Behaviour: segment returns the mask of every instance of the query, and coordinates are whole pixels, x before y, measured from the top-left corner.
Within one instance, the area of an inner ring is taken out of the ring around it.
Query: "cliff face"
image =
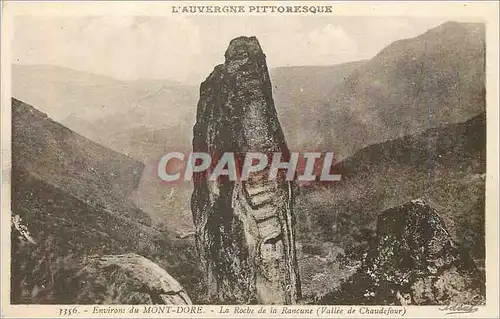
[[[196,227],[196,238],[197,246],[207,277],[210,297],[221,302],[228,303],[293,304],[301,295],[295,248],[294,217],[292,210],[295,186],[281,175],[274,181],[266,180],[268,167],[259,173],[252,173],[247,181],[230,181],[225,175],[212,183],[204,173],[195,173],[192,206],[193,217]],[[264,54],[256,37],[240,37],[232,40],[225,54],[225,63],[217,66],[205,81],[201,84],[196,123],[194,127],[193,150],[197,152],[206,152],[216,157],[226,152],[234,152],[237,162],[242,162],[246,152],[260,152],[268,154],[281,151],[284,162],[290,154],[277,116],[272,95],[272,89]]]

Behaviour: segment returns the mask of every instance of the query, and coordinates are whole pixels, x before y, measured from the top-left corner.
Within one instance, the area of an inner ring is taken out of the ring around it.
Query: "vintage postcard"
[[[1,72],[2,221],[1,314],[4,318],[55,317],[95,318],[108,317],[216,318],[451,317],[495,318],[499,316],[498,123],[499,2],[472,2],[190,1],[4,1],[2,5]]]

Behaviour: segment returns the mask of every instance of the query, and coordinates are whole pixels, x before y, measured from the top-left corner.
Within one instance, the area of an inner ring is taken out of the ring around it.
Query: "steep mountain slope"
[[[198,301],[200,296],[199,271],[195,262],[195,254],[192,241],[174,239],[170,234],[122,214],[90,204],[60,189],[37,178],[21,169],[13,169],[12,180],[12,214],[20,216],[30,232],[35,243],[25,245],[15,237],[11,238],[12,249],[11,268],[11,299],[13,303],[70,303],[75,294],[84,294],[83,290],[73,293],[74,286],[67,286],[66,277],[75,273],[75,261],[88,256],[107,254],[137,253],[150,259],[174,276]]]
[[[359,148],[405,135],[416,133],[443,124],[463,121],[485,110],[485,45],[484,24],[476,24],[448,22],[414,38],[397,41],[386,47],[372,59],[362,65],[340,85],[332,88],[325,103],[333,113],[334,123],[330,128],[337,143],[330,146],[341,155],[349,155]]]
[[[89,140],[47,117],[47,115],[18,100],[12,99],[12,164],[15,169],[22,169],[31,175],[52,185],[83,201],[89,201],[92,205],[99,206],[127,215],[148,221],[148,216],[131,204],[129,198],[137,187],[144,165],[139,162],[121,154],[110,150]]]
[[[65,297],[72,288],[64,286],[64,278],[75,259],[97,254],[137,253],[154,261],[175,276],[187,290],[197,297],[198,283],[196,265],[193,261],[193,243],[188,240],[177,240],[169,233],[152,226],[150,218],[129,199],[137,187],[143,164],[88,140],[49,118],[44,114],[19,100],[13,99],[12,114],[12,215],[20,217],[31,234],[30,241],[23,243],[12,234],[12,302],[17,303],[60,303],[71,302]]]
[[[483,113],[465,122],[440,126],[415,135],[411,135],[363,148],[331,169],[342,174],[342,180],[326,186],[314,184],[302,189],[296,204],[298,223],[297,237],[301,247],[299,258],[304,295],[311,302],[335,288],[348,279],[359,266],[362,258],[375,238],[377,216],[384,211],[418,198],[424,200],[434,209],[438,211],[452,238],[458,245],[459,249],[470,253],[480,269],[484,269],[485,245],[485,197],[486,145],[485,114]]]
[[[366,61],[359,61],[330,66],[317,66],[283,67],[269,70],[273,86],[273,94],[277,108],[278,115],[286,137],[291,149],[301,150],[305,149],[314,150],[327,149],[336,143],[333,136],[330,132],[336,120],[331,109],[333,105],[328,103],[330,91],[335,87],[344,83],[354,71],[363,65]]]
[[[313,186],[303,190],[297,210],[304,213],[299,217],[304,227],[301,232],[302,238],[307,242],[330,241],[351,252],[363,251],[371,237],[377,214],[392,207],[401,205],[413,199],[422,198],[439,211],[453,238],[461,247],[470,251],[474,258],[480,259],[484,258],[485,241],[484,242],[486,147],[485,113],[481,114],[463,123],[446,125],[428,130],[421,134],[407,136],[365,148],[338,164],[333,169],[342,174],[342,181],[326,186]]]

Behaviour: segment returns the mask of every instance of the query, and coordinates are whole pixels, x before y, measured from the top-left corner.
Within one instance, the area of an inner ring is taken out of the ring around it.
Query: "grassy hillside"
[[[300,240],[311,243],[328,241],[340,246],[347,252],[353,253],[365,249],[375,225],[377,214],[383,211],[417,198],[425,199],[443,218],[454,239],[464,248],[468,249],[475,258],[484,259],[484,223],[486,138],[485,123],[485,114],[483,113],[465,122],[447,125],[428,130],[421,134],[408,136],[382,143],[368,146],[335,166],[334,170],[342,174],[342,181],[325,186],[313,186],[303,189],[296,209],[299,216]]]
[[[180,282],[195,301],[204,295],[199,291],[204,288],[199,283],[199,272],[195,257],[194,244],[190,239],[180,240],[170,233],[151,225],[151,219],[129,199],[137,187],[143,164],[88,140],[57,123],[32,107],[18,100],[13,100],[12,117],[13,123],[12,146],[12,215],[19,216],[31,235],[32,243],[19,239],[16,231],[12,231],[12,290],[11,297],[13,303],[71,303],[71,291],[74,287],[66,282],[66,276],[75,275],[75,263],[86,256],[100,254],[138,253],[159,264]]]

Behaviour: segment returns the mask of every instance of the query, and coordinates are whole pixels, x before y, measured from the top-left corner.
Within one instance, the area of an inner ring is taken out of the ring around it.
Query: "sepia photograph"
[[[474,314],[488,305],[498,313],[498,299],[487,290],[498,292],[498,177],[497,172],[498,138],[498,90],[498,69],[488,71],[489,21],[481,14],[456,15],[443,11],[431,15],[385,14],[382,9],[371,15],[340,13],[333,2],[234,3],[218,1],[189,3],[156,2],[161,14],[143,12],[123,3],[124,11],[99,11],[106,3],[97,3],[95,10],[66,15],[62,3],[45,3],[55,14],[38,13],[27,4],[10,16],[8,42],[2,33],[2,89],[2,131],[2,217],[2,245],[3,302],[16,307],[58,305],[50,314],[54,317],[70,315],[100,317],[133,314],[137,316],[197,315],[324,316],[404,316],[411,306],[433,306],[438,315]],[[4,2],[4,15],[12,3]]]

